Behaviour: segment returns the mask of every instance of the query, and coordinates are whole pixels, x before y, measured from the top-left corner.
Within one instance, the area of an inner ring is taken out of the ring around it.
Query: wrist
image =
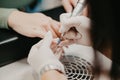
[[[26,15],[27,14],[21,11],[15,10],[17,11],[14,11],[9,15],[7,23],[10,28],[14,28],[15,26],[19,26],[19,24],[23,19]]]
[[[40,77],[46,73],[47,72],[52,71],[56,72],[55,71],[62,74],[66,74],[65,73],[63,66],[59,65],[53,65],[50,64],[46,65],[42,68],[40,70]]]
[[[16,16],[16,14],[17,16],[19,11],[14,11],[9,15],[7,23],[10,28],[12,28],[15,23],[13,23],[13,21]]]
[[[50,70],[46,72],[41,76],[41,80],[67,80],[67,77],[62,73],[58,71],[53,69],[54,70]]]

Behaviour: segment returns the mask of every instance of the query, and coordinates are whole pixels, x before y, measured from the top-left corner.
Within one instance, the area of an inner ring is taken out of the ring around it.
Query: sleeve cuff
[[[0,8],[0,28],[3,28],[8,29],[8,24],[7,23],[9,15],[14,11],[18,10],[17,9],[13,9],[5,8]]]

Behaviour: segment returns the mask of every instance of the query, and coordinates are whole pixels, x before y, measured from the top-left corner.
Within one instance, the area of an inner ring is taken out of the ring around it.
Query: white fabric
[[[78,16],[70,17],[71,13],[63,13],[65,14],[61,14],[60,19],[62,25],[59,31],[60,32],[64,35],[63,36],[64,39],[73,40],[75,41],[75,43],[86,45],[91,45],[90,35],[89,31],[90,33],[90,19],[84,16]],[[74,27],[76,30],[77,31],[70,29]]]
[[[54,54],[50,47],[51,44],[53,39],[52,37],[52,33],[50,32],[48,32],[43,40],[39,42],[32,47],[28,56],[28,60],[29,64],[34,68],[32,69],[36,69],[35,70],[39,75],[41,70],[45,65],[51,64],[49,65],[54,65],[58,66],[62,68],[62,71],[64,71],[64,66],[63,65],[59,60]]]

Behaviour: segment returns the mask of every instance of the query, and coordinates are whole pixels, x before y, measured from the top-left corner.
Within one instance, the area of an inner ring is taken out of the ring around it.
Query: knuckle
[[[52,20],[52,18],[50,17],[47,18],[50,20]]]

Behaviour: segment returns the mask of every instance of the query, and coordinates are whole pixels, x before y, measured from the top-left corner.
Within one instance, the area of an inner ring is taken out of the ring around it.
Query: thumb
[[[69,20],[71,13],[64,13],[60,15],[60,21],[62,26],[60,28],[59,31],[60,33],[63,33],[69,30],[69,26],[66,25],[68,24],[68,20]],[[67,27],[66,26],[67,26]]]
[[[62,25],[59,30],[59,32],[65,34],[63,33],[67,32],[70,28]]]
[[[41,46],[44,46],[47,47],[45,46],[49,47],[50,47],[50,46],[52,42],[53,37],[51,32],[49,31],[48,31],[45,36],[43,40],[43,45]]]

